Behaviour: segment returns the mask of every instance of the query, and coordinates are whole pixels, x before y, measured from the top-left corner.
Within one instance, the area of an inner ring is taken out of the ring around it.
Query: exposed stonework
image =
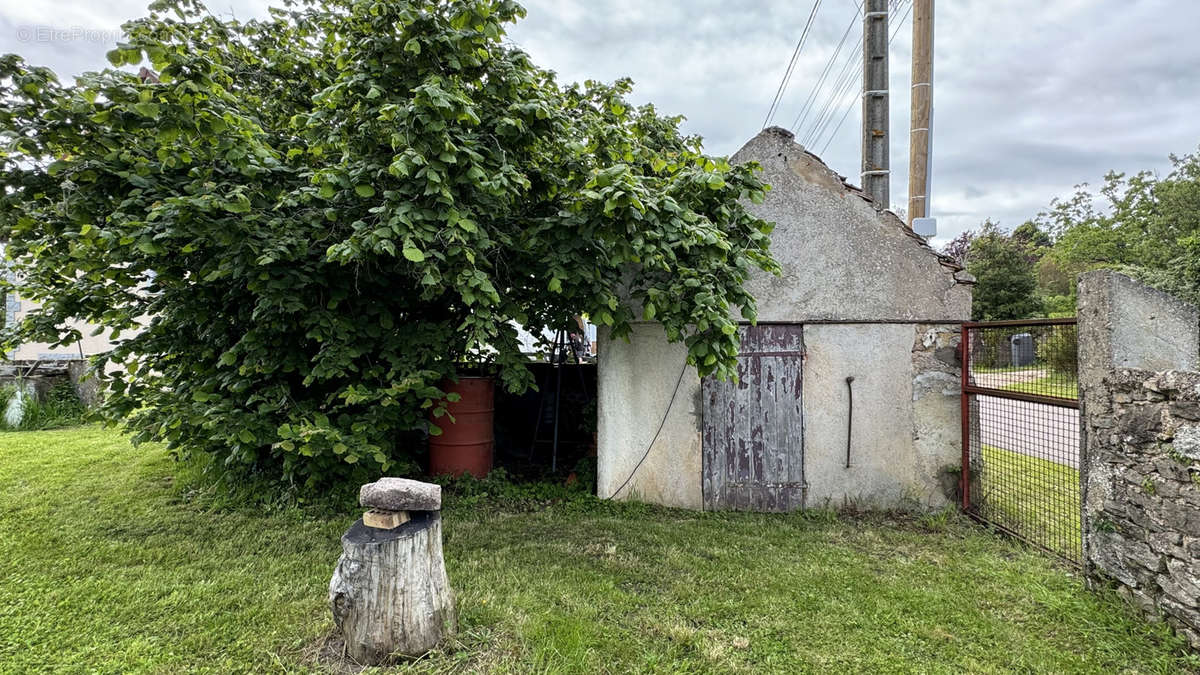
[[[1200,371],[1152,371],[1166,360],[1184,365],[1196,364],[1198,327],[1195,309],[1169,297],[1146,289],[1129,278],[1108,271],[1085,274],[1079,284],[1080,378],[1084,440],[1084,551],[1093,578],[1116,582],[1121,594],[1150,615],[1163,617],[1200,649],[1200,386]]]
[[[1129,369],[1113,372],[1099,382],[1104,395],[1090,396],[1086,415],[1088,470],[1086,551],[1089,562],[1100,572],[1120,582],[1122,594],[1144,610],[1165,616],[1200,649],[1200,508],[1200,373],[1172,371],[1159,373]]]

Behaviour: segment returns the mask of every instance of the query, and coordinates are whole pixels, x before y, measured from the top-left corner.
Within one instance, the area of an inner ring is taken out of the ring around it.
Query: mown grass
[[[982,514],[988,519],[1018,533],[1071,560],[1081,560],[1080,493],[1080,475],[1073,467],[984,444],[982,448],[984,469],[981,481],[983,496],[980,507]]]
[[[578,499],[522,511],[473,498],[470,505],[449,498],[445,515],[445,549],[450,577],[459,599],[460,633],[445,650],[396,668],[397,672],[1044,672],[1176,672],[1200,667],[1161,625],[1145,625],[1112,596],[1088,593],[1077,578],[1045,556],[947,515],[926,518],[840,517],[824,512],[786,515],[706,514]],[[214,508],[172,478],[172,463],[159,448],[131,446],[111,432],[85,427],[73,431],[0,433],[0,670],[7,672],[316,672],[341,668],[319,654],[332,628],[324,594],[339,551],[338,537],[356,515],[296,509]]]
[[[1002,386],[1001,389],[1018,392],[1072,399],[1078,399],[1078,384],[1075,378],[1053,373],[1041,378],[1026,382],[1018,382]]]

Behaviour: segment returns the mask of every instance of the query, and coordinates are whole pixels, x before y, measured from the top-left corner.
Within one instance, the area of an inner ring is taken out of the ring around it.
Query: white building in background
[[[106,333],[91,335],[96,327],[83,321],[74,321],[69,324],[71,328],[77,329],[83,337],[81,341],[73,345],[54,347],[46,343],[25,343],[10,352],[0,352],[0,361],[77,360],[106,352],[113,348],[113,344],[109,341]],[[23,320],[30,312],[39,306],[35,302],[22,298],[17,294],[0,292],[0,306],[3,310],[3,327],[11,326]],[[0,262],[0,274],[11,280],[11,273],[3,269]],[[0,260],[3,259],[4,248],[0,244]]]
[[[46,343],[35,342],[21,344],[16,349],[2,354],[2,360],[19,361],[77,360],[106,352],[113,348],[113,344],[109,341],[106,333],[92,336],[95,326],[82,321],[70,322],[70,327],[79,330],[83,337],[81,341],[69,346],[53,347]],[[27,314],[39,305],[10,293],[4,297],[4,326],[10,326],[24,319]]]

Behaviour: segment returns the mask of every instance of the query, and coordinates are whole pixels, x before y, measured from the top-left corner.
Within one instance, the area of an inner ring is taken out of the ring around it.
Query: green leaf
[[[424,253],[413,245],[410,241],[406,241],[402,251],[403,256],[408,260],[412,262],[419,263],[424,261],[425,257]]]
[[[257,441],[256,436],[252,432],[247,429],[243,428],[238,431],[238,438],[241,442],[249,444]]]
[[[224,209],[232,213],[245,213],[251,211],[251,202],[244,194],[238,194],[236,200],[231,202],[225,202],[223,206]]]
[[[157,119],[159,116],[160,108],[157,103],[149,102],[141,102],[133,105],[134,110],[138,112],[141,115],[153,119]]]
[[[367,198],[373,197],[376,193],[375,189],[371,185],[360,184],[355,187],[355,191],[360,197]]]
[[[419,41],[415,38],[410,38],[404,46],[404,51],[418,56],[421,52],[421,46]]]
[[[561,280],[556,276],[551,278],[548,284],[548,288],[551,292],[560,293],[562,290],[562,284]]]
[[[150,240],[141,240],[136,243],[136,248],[140,251],[148,255],[155,255],[161,253],[165,250],[162,246]]]

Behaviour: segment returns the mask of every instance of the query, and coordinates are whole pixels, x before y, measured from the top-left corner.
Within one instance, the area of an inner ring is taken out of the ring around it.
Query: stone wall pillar
[[[1117,584],[1119,593],[1150,615],[1164,617],[1200,649],[1200,496],[1200,371],[1200,317],[1196,308],[1109,270],[1083,274],[1079,286],[1079,372],[1082,424],[1083,534],[1085,562],[1091,580]]]

